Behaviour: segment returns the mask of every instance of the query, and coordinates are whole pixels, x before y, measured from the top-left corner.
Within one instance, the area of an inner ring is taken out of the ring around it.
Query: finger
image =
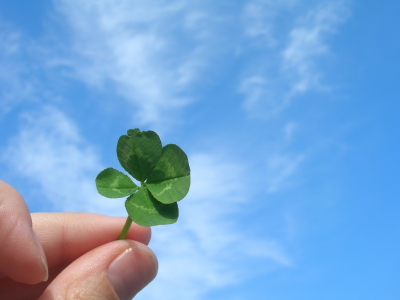
[[[21,195],[11,186],[0,180],[0,269],[0,273],[16,281],[29,284],[35,284],[47,280],[48,274],[48,270],[44,251],[32,228],[32,223],[29,211]]]
[[[68,299],[85,299],[108,300],[126,300],[131,299],[154,278],[157,272],[157,261],[155,256],[151,250],[146,246],[140,243],[127,240],[122,241],[116,241],[99,247],[87,253],[75,261],[64,270],[60,274],[48,287],[39,300]]]
[[[33,226],[43,247],[47,257],[48,264],[50,269],[62,265],[68,265],[79,257],[91,250],[101,245],[117,240],[125,222],[126,217],[112,217],[90,213],[32,213],[33,222]],[[143,227],[133,223],[128,234],[127,239],[135,240],[148,245],[151,235],[151,229],[148,227]]]
[[[125,222],[126,218],[122,217],[108,217],[103,215],[87,213],[32,213],[33,226],[39,238],[48,257],[49,271],[49,281],[32,286],[14,282],[6,278],[1,280],[1,273],[0,276],[0,296],[6,295],[4,299],[27,300],[36,300],[60,271],[76,259],[93,249],[102,245],[116,240]],[[148,244],[151,234],[151,230],[147,227],[143,227],[133,223],[126,238],[138,241],[144,244]]]

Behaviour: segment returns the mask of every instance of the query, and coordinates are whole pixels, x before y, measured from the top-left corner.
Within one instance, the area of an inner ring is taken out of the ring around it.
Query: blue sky
[[[399,131],[400,1],[300,1],[296,0],[198,1],[65,1],[3,1],[0,6],[0,178],[16,187],[23,195],[32,211],[85,211],[125,216],[123,202],[103,198],[96,193],[94,178],[105,166],[120,169],[115,153],[116,140],[130,128],[158,131],[164,143],[177,143],[188,154],[192,172],[192,186],[189,195],[180,205],[180,218],[175,225],[154,227],[151,245],[161,261],[159,275],[136,299],[188,299],[264,299],[268,300],[305,299],[398,299],[400,271],[400,188]]]

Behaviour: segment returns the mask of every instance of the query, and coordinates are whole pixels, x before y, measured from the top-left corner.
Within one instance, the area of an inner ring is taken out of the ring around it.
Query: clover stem
[[[118,238],[118,240],[122,240],[126,239],[126,237],[128,233],[132,223],[133,222],[129,215],[128,216],[125,223],[123,228]],[[146,185],[147,184],[143,181],[141,181],[141,187],[145,187]]]
[[[132,220],[129,215],[126,220],[125,224],[118,238],[118,240],[122,240],[126,239],[126,237],[130,228],[132,223]]]

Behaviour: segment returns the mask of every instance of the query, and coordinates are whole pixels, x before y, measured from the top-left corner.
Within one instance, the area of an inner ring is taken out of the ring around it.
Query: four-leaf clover
[[[136,184],[125,174],[112,168],[108,168],[99,173],[96,179],[96,186],[99,193],[107,198],[119,198],[129,196],[124,203],[129,216],[126,225],[128,230],[132,221],[143,226],[151,226],[176,223],[179,214],[177,202],[181,200],[187,195],[190,185],[190,169],[187,156],[181,148],[174,144],[162,145],[159,136],[153,131],[141,131],[137,129],[131,129],[119,138],[117,146],[117,157],[123,168],[135,179],[140,183],[140,187]]]

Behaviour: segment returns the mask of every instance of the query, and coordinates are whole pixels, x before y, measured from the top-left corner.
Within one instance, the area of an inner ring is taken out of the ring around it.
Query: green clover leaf
[[[142,132],[138,129],[128,130],[127,135],[123,135],[119,138],[117,146],[117,156],[120,163],[125,170],[137,180],[141,182],[144,182],[153,170],[160,158],[162,151],[162,145],[159,137],[154,131],[146,131]]]
[[[157,200],[163,203],[173,203],[179,201],[185,197],[189,190],[190,184],[190,170],[188,160],[186,155],[181,148],[174,144],[170,144],[163,147],[161,157],[152,173],[148,178],[147,183],[147,187]]]
[[[143,226],[150,226],[170,224],[174,223],[177,221],[179,213],[177,203],[167,204],[163,204],[156,200],[146,188],[144,188],[133,194],[126,200],[125,205],[129,215],[135,223],[139,224]]]
[[[112,168],[107,168],[99,173],[96,179],[96,184],[99,194],[108,198],[119,198],[124,197],[130,195],[136,191],[137,191],[138,187],[128,176]]]
[[[140,188],[125,174],[112,168],[108,168],[100,172],[96,178],[96,186],[99,193],[103,196],[110,198],[119,198],[128,196],[125,202],[125,206],[129,216],[119,238],[124,239],[133,221],[141,226],[152,226],[170,224],[177,222],[179,214],[177,202],[181,200],[187,195],[190,185],[190,169],[187,156],[181,148],[173,144],[169,144],[163,147],[159,137],[154,131],[141,131],[137,129],[129,129],[127,134],[120,137],[117,144],[117,157],[122,167],[135,179],[140,182]]]

